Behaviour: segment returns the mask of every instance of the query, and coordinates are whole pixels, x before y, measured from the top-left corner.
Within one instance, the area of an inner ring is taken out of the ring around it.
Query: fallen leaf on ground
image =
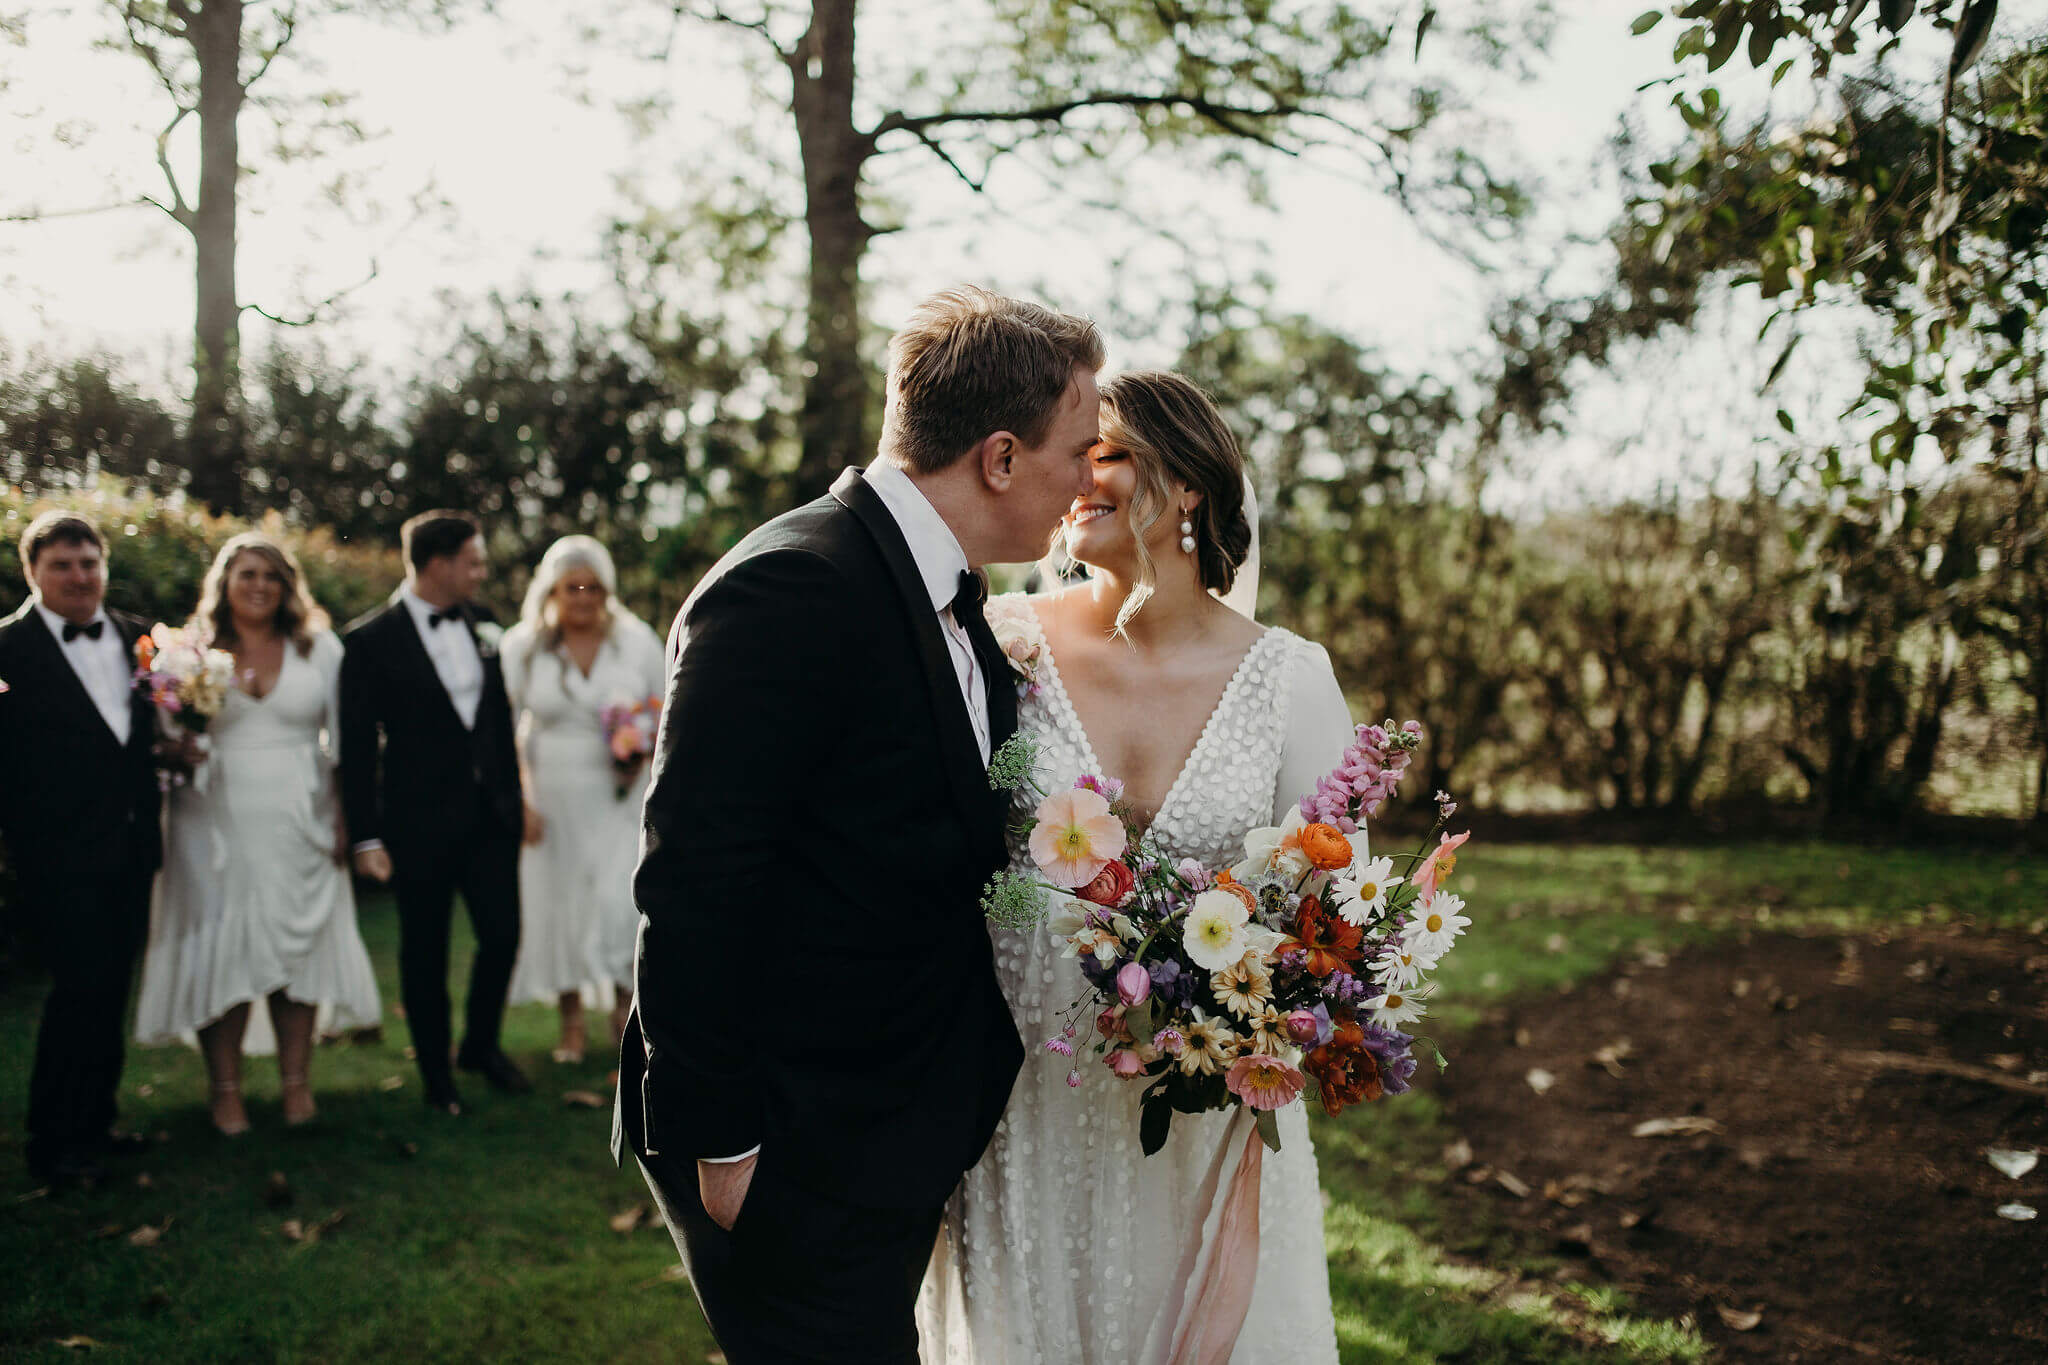
[[[1561,933],[1553,933],[1547,937],[1544,945],[1547,951],[1554,954],[1560,954],[1566,951],[1568,944],[1566,937]]]
[[[157,1246],[174,1220],[167,1217],[162,1225],[143,1225],[133,1230],[127,1238],[129,1245],[140,1248]]]
[[[81,1351],[99,1348],[103,1343],[85,1335],[74,1335],[53,1340],[54,1345],[61,1348]]]
[[[1931,1036],[1939,1032],[1939,1025],[1934,1021],[1926,1021],[1903,1017],[1892,1017],[1888,1023],[1888,1031]]]
[[[1731,982],[1730,993],[1738,999],[1746,996],[1751,988],[1751,984],[1747,979],[1737,978]]]
[[[1744,1311],[1717,1304],[1716,1309],[1718,1315],[1728,1327],[1737,1332],[1748,1332],[1754,1330],[1762,1321],[1762,1311]]]
[[[565,1105],[572,1108],[599,1109],[609,1107],[610,1101],[596,1092],[587,1090],[574,1090],[563,1094],[562,1099]]]
[[[152,1176],[146,1172],[137,1174],[135,1183],[138,1188],[147,1190],[153,1188],[155,1183]]]
[[[1515,1031],[1513,1038],[1514,1047],[1523,1048],[1527,1047],[1532,1043],[1533,1035],[1530,1030],[1525,1027],[1518,1027]]]
[[[638,1203],[610,1218],[609,1225],[613,1232],[623,1234],[631,1233],[643,1224],[650,1212],[646,1203]]]
[[[2024,1057],[2018,1054],[1992,1054],[1985,1059],[1988,1065],[2005,1072],[2016,1073],[2022,1069],[2025,1063]]]
[[[382,1079],[378,1084],[381,1091],[389,1092],[398,1090],[403,1087],[404,1083],[403,1077],[394,1075]]]
[[[1506,1191],[1518,1199],[1526,1199],[1532,1191],[1528,1184],[1509,1172],[1503,1171],[1495,1173],[1494,1180]]]
[[[1532,1068],[1525,1076],[1526,1083],[1537,1095],[1542,1095],[1554,1086],[1556,1079],[1554,1074],[1542,1068]]]
[[[1678,1116],[1647,1120],[1636,1124],[1631,1131],[1632,1136],[1639,1138],[1668,1137],[1718,1133],[1724,1130],[1718,1121],[1702,1116]]]
[[[288,1240],[305,1245],[310,1245],[318,1241],[323,1234],[338,1225],[345,1217],[345,1211],[339,1210],[312,1224],[306,1224],[297,1219],[286,1220],[281,1226],[281,1231]]]
[[[1998,1148],[1990,1148],[1985,1151],[1986,1158],[1998,1171],[2012,1179],[2020,1179],[2034,1169],[2039,1161],[2039,1155],[2035,1151]]]
[[[1669,966],[1669,957],[1665,952],[1653,946],[1639,948],[1636,959],[1640,965],[1653,969]]]
[[[1631,1040],[1623,1038],[1596,1050],[1589,1059],[1588,1064],[1601,1067],[1618,1079],[1624,1075],[1621,1065],[1622,1061],[1632,1056],[1633,1050]]]
[[[1911,981],[1918,982],[1927,980],[1932,974],[1932,968],[1926,960],[1918,960],[1905,967],[1904,976]]]
[[[1474,1159],[1474,1153],[1468,1141],[1462,1137],[1445,1146],[1442,1152],[1442,1160],[1446,1170],[1455,1172],[1463,1169],[1471,1164]]]
[[[1999,1206],[1996,1211],[1998,1217],[2012,1221],[2020,1222],[2033,1220],[2038,1216],[2038,1212],[2034,1207],[2020,1203],[2014,1202]]]

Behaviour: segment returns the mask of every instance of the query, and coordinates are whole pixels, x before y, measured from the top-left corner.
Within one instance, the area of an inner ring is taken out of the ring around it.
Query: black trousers
[[[393,864],[393,885],[399,916],[401,993],[420,1071],[430,1090],[450,1083],[451,1008],[447,980],[453,898],[460,892],[476,939],[465,1012],[464,1052],[481,1054],[497,1051],[511,974],[519,943],[520,921],[518,874],[519,836],[486,818],[479,795],[476,818],[460,833],[431,843],[415,844],[402,838],[387,840]]]
[[[60,868],[21,866],[22,921],[51,978],[38,1033],[29,1094],[27,1156],[33,1167],[70,1152],[96,1152],[115,1120],[117,1089],[123,1064],[128,1002],[136,958],[147,932],[153,869],[139,851],[118,841],[101,856]]]
[[[738,1218],[729,1233],[712,1222],[701,1206],[694,1160],[642,1156],[641,1169],[669,1228],[709,1324],[730,1365],[918,1365],[915,1304],[942,1219],[943,1204],[921,1209],[875,1209],[851,1205],[793,1184],[782,1176],[770,1152],[760,1162]]]

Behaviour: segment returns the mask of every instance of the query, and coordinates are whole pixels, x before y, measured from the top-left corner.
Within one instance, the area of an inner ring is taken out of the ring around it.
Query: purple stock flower
[[[1395,791],[1423,734],[1418,723],[1409,721],[1396,732],[1390,720],[1382,725],[1363,725],[1357,728],[1356,738],[1332,772],[1319,780],[1314,791],[1302,799],[1300,810],[1305,819],[1330,824],[1348,834],[1356,831],[1356,818],[1372,816]]]
[[[1368,1020],[1361,1020],[1357,1023],[1361,1030],[1365,1047],[1373,1056],[1379,1068],[1381,1082],[1387,1095],[1397,1095],[1408,1091],[1417,1063],[1411,1052],[1414,1038],[1397,1030],[1384,1028]]]
[[[1210,888],[1211,883],[1209,871],[1199,862],[1192,858],[1183,858],[1176,865],[1174,870],[1176,874],[1187,886],[1190,891],[1197,893]]]

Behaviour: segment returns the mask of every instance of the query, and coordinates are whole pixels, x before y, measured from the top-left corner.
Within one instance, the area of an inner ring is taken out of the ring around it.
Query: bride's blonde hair
[[[1137,486],[1128,514],[1137,564],[1134,584],[1118,611],[1115,628],[1120,633],[1155,591],[1156,568],[1146,545],[1147,535],[1162,516],[1177,512],[1171,483],[1176,480],[1202,496],[1199,504],[1187,514],[1192,526],[1200,585],[1220,595],[1229,591],[1251,545],[1252,532],[1244,509],[1245,481],[1241,447],[1210,397],[1187,378],[1171,372],[1137,371],[1118,375],[1101,385],[1100,435],[1102,443],[1129,454],[1137,474]]]

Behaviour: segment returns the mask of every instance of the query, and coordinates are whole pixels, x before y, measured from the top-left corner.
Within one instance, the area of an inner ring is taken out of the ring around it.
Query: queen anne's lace
[[[1109,1076],[1083,1034],[1075,1040],[1076,1064],[1043,1054],[1086,984],[1045,933],[992,928],[999,976],[1028,1053],[1003,1125],[953,1201],[919,1310],[923,1357],[929,1365],[1133,1365],[1166,1293],[1206,1166],[1222,1135],[1227,1115],[1176,1116],[1167,1148],[1147,1159],[1138,1145],[1138,1086]],[[1296,669],[1329,669],[1321,650],[1285,630],[1269,629],[1249,649],[1161,806],[1151,832],[1170,856],[1217,866],[1237,859],[1246,830],[1272,823],[1289,731],[1289,705]],[[1261,1188],[1261,1249],[1254,1300],[1232,1365],[1316,1365],[1337,1360],[1321,1224],[1322,1202],[1302,1104],[1279,1111],[1283,1151],[1265,1156]],[[1042,652],[1036,688],[1021,702],[1019,722],[1040,744],[1039,782],[1054,791],[1100,768],[1048,649]],[[1036,628],[1028,601],[1008,594],[988,603],[991,623],[1005,616]],[[1013,868],[1028,869],[1023,849],[1013,841]],[[1068,1065],[1081,1068],[1082,1085],[1067,1086]]]

